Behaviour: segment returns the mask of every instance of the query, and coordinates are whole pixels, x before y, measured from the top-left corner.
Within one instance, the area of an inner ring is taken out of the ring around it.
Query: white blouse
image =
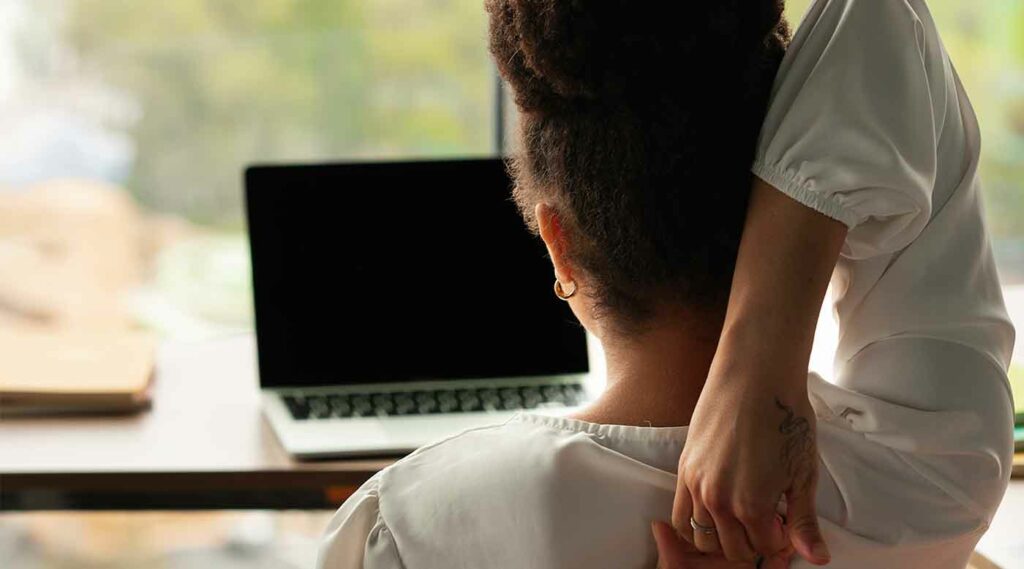
[[[778,74],[753,172],[796,200],[845,224],[851,229],[832,281],[840,333],[833,384],[810,373],[808,387],[817,417],[821,465],[817,507],[833,558],[829,567],[962,568],[991,519],[1008,482],[1012,456],[1012,405],[1006,373],[1015,333],[1007,317],[983,219],[978,177],[980,139],[977,121],[923,0],[816,0],[800,26]],[[655,553],[649,521],[669,518],[685,427],[666,429],[614,426],[523,414],[503,425],[470,431],[418,451],[375,476],[344,504],[328,526],[318,558],[320,568],[653,568]]]

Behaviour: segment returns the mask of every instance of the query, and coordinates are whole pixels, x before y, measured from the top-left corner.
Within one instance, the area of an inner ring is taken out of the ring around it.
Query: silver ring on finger
[[[693,529],[705,535],[713,535],[716,533],[716,529],[714,525],[703,525],[698,522],[691,516],[690,520],[690,524]]]

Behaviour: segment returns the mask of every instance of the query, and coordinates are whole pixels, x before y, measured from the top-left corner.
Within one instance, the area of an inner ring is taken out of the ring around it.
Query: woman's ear
[[[541,202],[536,205],[534,213],[541,237],[545,244],[554,268],[556,278],[564,283],[573,282],[573,274],[567,256],[568,237],[565,232],[561,219],[555,209],[548,204]]]
[[[534,212],[541,237],[545,244],[554,269],[556,279],[561,283],[562,289],[572,291],[566,298],[560,290],[556,289],[557,295],[567,301],[573,313],[585,328],[597,334],[592,312],[592,308],[586,300],[586,295],[575,295],[575,291],[582,285],[576,279],[584,275],[575,273],[569,258],[570,245],[572,236],[570,232],[566,231],[565,226],[555,209],[546,203],[540,203],[535,206]]]

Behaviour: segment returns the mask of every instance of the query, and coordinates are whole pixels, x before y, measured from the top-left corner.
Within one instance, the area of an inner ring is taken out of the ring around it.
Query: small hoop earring
[[[557,278],[554,284],[554,289],[556,296],[562,300],[566,301],[573,297],[576,293],[578,288],[575,281],[571,281],[572,288],[569,292],[565,292],[562,283]]]

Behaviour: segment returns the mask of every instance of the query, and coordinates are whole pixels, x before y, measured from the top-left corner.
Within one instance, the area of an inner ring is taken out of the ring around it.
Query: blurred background
[[[458,156],[492,152],[495,78],[485,45],[486,20],[481,1],[213,0],[0,0],[0,251],[0,316],[16,325],[46,327],[143,326],[170,338],[195,338],[253,326],[241,185],[242,168],[254,162],[320,161],[405,156]]]
[[[486,16],[479,0],[0,0],[0,328],[30,331],[111,331],[144,328],[171,340],[196,340],[253,328],[241,182],[242,168],[254,162],[307,162],[368,158],[485,155],[495,152],[497,100],[495,74],[486,49]],[[13,567],[230,567],[231,558],[248,567],[309,567],[327,513],[271,512],[180,514],[52,513],[0,513],[0,559],[13,560]],[[1024,4],[1020,0],[928,0],[980,118],[985,142],[982,169],[988,220],[1010,310],[1019,328],[1024,326]],[[1024,358],[1021,344],[1011,373],[1019,399],[1024,400]],[[788,1],[790,22],[798,23],[810,0]]]

